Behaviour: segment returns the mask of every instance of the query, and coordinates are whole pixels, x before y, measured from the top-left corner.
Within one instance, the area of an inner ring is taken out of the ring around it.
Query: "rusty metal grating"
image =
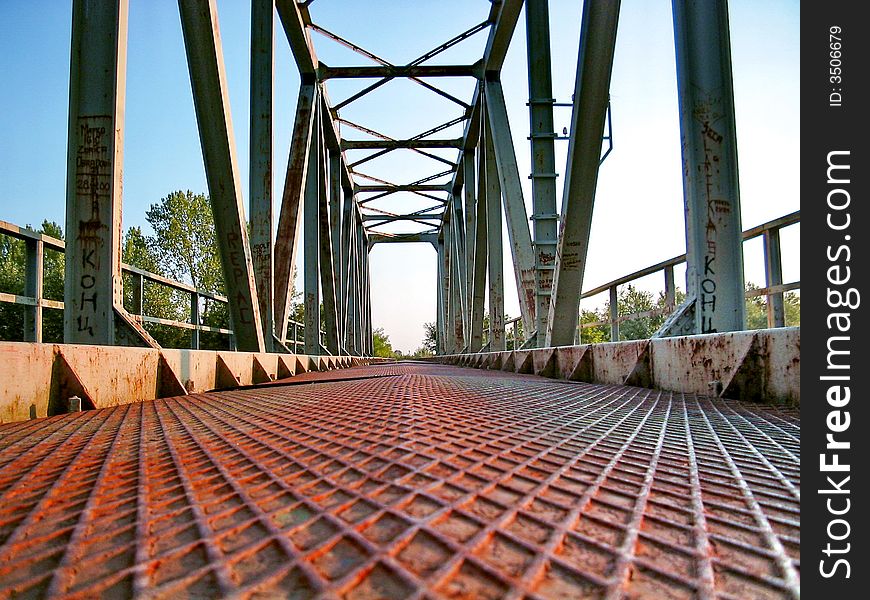
[[[540,378],[449,367],[401,365],[396,376],[208,394],[143,403],[0,426],[0,596],[149,597],[350,598],[794,598],[799,594],[799,426],[798,413],[638,388],[557,382]]]

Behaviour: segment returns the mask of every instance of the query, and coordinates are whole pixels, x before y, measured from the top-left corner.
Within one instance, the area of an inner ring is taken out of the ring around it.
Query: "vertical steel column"
[[[224,278],[237,347],[242,351],[264,351],[265,346],[243,204],[230,112],[229,97],[219,32],[217,12],[215,0],[179,0],[179,8],[203,156]]]
[[[702,333],[741,330],[745,323],[741,214],[739,195],[736,131],[735,124],[727,0],[673,0],[683,166],[683,181],[686,217],[688,295],[694,299],[695,332]]]
[[[337,348],[344,347],[344,333],[342,301],[341,272],[344,256],[344,250],[342,244],[342,208],[344,199],[343,186],[341,176],[342,158],[340,152],[336,149],[331,149],[329,154],[330,192],[328,217],[329,221],[333,272],[333,282],[335,302]]]
[[[455,308],[453,324],[454,337],[456,345],[456,352],[463,352],[466,345],[465,325],[466,301],[465,292],[466,288],[465,269],[465,253],[464,249],[465,243],[464,226],[465,224],[461,207],[462,198],[457,195],[452,197],[450,204],[452,208],[452,219],[453,227],[451,228],[453,249],[451,263],[453,267],[453,275],[452,279]]]
[[[304,196],[304,225],[303,229],[304,253],[304,342],[305,355],[321,355],[320,332],[320,312],[319,267],[320,241],[319,206],[323,159],[322,154],[323,143],[321,131],[320,109],[319,104],[315,109],[315,118],[308,155],[308,165]]]
[[[466,337],[470,339],[472,326],[472,318],[474,262],[476,228],[475,167],[474,150],[467,150],[462,154],[463,184],[463,193],[465,205],[465,234],[466,312],[467,333]]]
[[[43,291],[44,267],[44,243],[40,240],[28,238],[25,242],[26,251],[25,264],[25,284],[24,295],[35,299],[35,305],[26,307],[24,313],[24,328],[23,337],[24,341],[42,343]]]
[[[274,266],[275,314],[275,329],[277,337],[283,342],[286,338],[287,324],[290,316],[296,261],[298,254],[300,234],[303,222],[304,200],[312,135],[314,128],[315,106],[318,101],[316,85],[303,83],[300,87],[297,103],[295,121],[290,147],[275,244]]]
[[[448,205],[442,230],[444,234],[444,290],[446,306],[445,321],[445,340],[447,352],[451,354],[456,353],[456,338],[455,323],[457,310],[455,292],[456,283],[454,275],[455,262],[453,258],[454,251],[453,224],[449,214],[450,210]]]
[[[539,346],[543,345],[543,337],[547,328],[556,255],[558,215],[556,209],[555,132],[554,128],[551,65],[548,0],[526,0],[526,21],[528,64],[531,159],[533,240],[535,256],[536,298],[536,330],[541,333]]]
[[[491,126],[493,147],[500,181],[512,252],[514,269],[521,314],[525,331],[529,332],[527,337],[531,337],[535,324],[535,261],[528,221],[510,128],[502,87],[500,81],[486,80],[484,95],[486,107],[485,115]]]
[[[475,220],[473,266],[473,270],[470,276],[472,283],[471,305],[472,307],[469,352],[480,352],[483,345],[483,323],[485,308],[488,241],[487,240],[487,178],[486,167],[487,163],[485,115],[485,106],[481,104],[481,126],[479,130],[479,136],[477,152],[477,195],[475,212],[476,216]]]
[[[272,132],[274,19],[274,2],[270,0],[251,0],[251,49],[249,193],[251,253],[265,347],[266,351],[274,352],[273,269],[273,250],[272,245],[273,223],[272,176],[273,138]]]
[[[346,329],[348,337],[347,343],[349,352],[353,355],[360,355],[360,335],[359,301],[358,265],[359,257],[355,223],[349,216],[345,224],[348,231],[348,264],[346,276],[347,280],[347,325]]]
[[[67,169],[66,228],[67,233],[64,290],[64,341],[68,343],[91,344],[115,344],[114,308],[122,299],[120,260],[122,179],[128,0],[74,0],[73,5]]]
[[[323,317],[325,333],[324,345],[330,354],[335,355],[340,354],[337,311],[335,266],[333,262],[333,245],[331,223],[331,213],[332,193],[336,188],[331,184],[333,174],[331,152],[327,151],[325,141],[321,138],[323,144],[321,156],[321,167],[320,190],[318,206],[319,244],[318,248],[319,254],[320,286],[323,305]],[[326,111],[321,104],[321,114],[325,115]],[[320,127],[325,127],[327,123],[322,123]],[[339,175],[337,169],[334,175]]]
[[[342,342],[347,348],[351,347],[353,322],[350,315],[351,293],[350,282],[353,265],[352,230],[352,220],[355,209],[355,202],[351,189],[342,188],[342,197],[341,219],[339,235],[341,252],[339,279],[339,303],[340,325],[343,335]]]
[[[782,262],[779,229],[773,229],[763,232],[763,241],[765,257],[765,274],[766,288],[782,285]],[[784,299],[782,291],[767,295],[768,327],[785,327]]]
[[[364,334],[364,342],[367,348],[366,356],[373,356],[373,331],[371,315],[371,299],[370,272],[369,253],[372,246],[369,244],[364,232],[363,234],[363,243],[366,250],[363,256],[364,260],[364,294],[363,298],[365,306],[365,320],[366,326]]]
[[[367,301],[366,297],[367,291],[367,267],[368,259],[371,249],[366,239],[364,224],[358,212],[356,219],[356,226],[358,241],[359,262],[358,265],[358,282],[359,314],[360,322],[359,326],[360,338],[360,347],[362,355],[369,357],[372,353],[371,347],[372,341],[367,333],[369,331]]]
[[[436,248],[437,256],[437,313],[436,317],[437,345],[439,354],[448,354],[446,342],[446,304],[445,281],[445,262],[444,258],[445,250],[443,237],[444,231],[442,227],[442,237],[439,237]]]
[[[491,125],[487,121],[485,129],[486,155],[486,198],[488,258],[489,300],[489,351],[494,352],[505,350],[503,263],[502,224],[502,190],[496,162],[496,153],[494,147],[494,138]]]
[[[545,342],[547,346],[572,345],[578,327],[580,298],[586,261],[600,160],[602,137],[604,132],[620,2],[608,0],[586,0],[583,10],[569,145],[563,195],[559,237],[548,327]]]

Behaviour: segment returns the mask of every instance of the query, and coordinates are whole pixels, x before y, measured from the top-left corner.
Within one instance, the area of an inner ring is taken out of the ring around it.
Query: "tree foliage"
[[[373,338],[373,355],[377,357],[394,358],[396,354],[392,347],[388,336],[385,332],[383,328],[377,328],[372,332]]]

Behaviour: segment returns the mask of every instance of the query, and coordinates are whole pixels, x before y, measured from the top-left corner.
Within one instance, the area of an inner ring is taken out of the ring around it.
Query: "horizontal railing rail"
[[[674,274],[674,267],[686,262],[686,255],[682,254],[636,271],[595,287],[581,294],[581,300],[591,298],[605,292],[609,292],[610,304],[610,319],[579,324],[576,342],[582,341],[581,330],[609,325],[611,341],[619,341],[619,324],[638,319],[667,316],[676,309],[676,288]],[[785,326],[783,299],[783,293],[800,289],[800,280],[782,284],[782,272],[781,249],[779,231],[785,228],[800,223],[800,210],[799,210],[743,231],[742,238],[744,243],[762,236],[764,248],[765,287],[745,291],[745,298],[765,296],[768,308],[767,318],[769,328]],[[623,315],[619,315],[618,288],[659,272],[664,272],[666,303],[664,307]],[[518,323],[522,320],[518,317],[505,321],[505,327],[513,326],[514,337],[520,344],[525,341],[524,335],[519,334]]]
[[[132,278],[132,303],[128,312],[141,322],[191,330],[191,348],[200,349],[200,332],[209,332],[229,336],[229,346],[234,347],[232,327],[219,327],[203,324],[201,317],[201,305],[204,300],[225,304],[229,301],[225,296],[200,289],[192,285],[165,277],[122,262],[122,274]],[[64,305],[63,301],[44,298],[42,289],[43,271],[43,257],[46,249],[64,253],[65,245],[63,240],[0,220],[0,235],[5,235],[25,242],[25,294],[0,293],[0,302],[26,306],[24,341],[42,342],[42,308],[62,310]],[[144,313],[144,285],[146,281],[169,289],[187,294],[190,299],[190,321],[182,321]],[[288,332],[293,332],[284,343],[293,352],[299,352],[304,344],[304,324],[291,319],[288,323]]]

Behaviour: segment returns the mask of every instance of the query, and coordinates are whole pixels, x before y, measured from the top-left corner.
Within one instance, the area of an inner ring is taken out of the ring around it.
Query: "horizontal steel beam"
[[[441,213],[425,213],[427,214],[407,215],[363,215],[363,221],[381,221],[385,222],[402,221],[427,220],[436,220],[440,222],[442,215]]]
[[[369,245],[381,243],[408,243],[425,242],[437,244],[438,234],[433,232],[422,232],[424,233],[404,234],[369,234]]]
[[[463,143],[462,137],[454,139],[417,139],[395,140],[380,139],[374,140],[341,140],[341,150],[396,149],[437,148],[461,148]]]
[[[450,184],[411,184],[407,185],[355,185],[355,193],[380,192],[449,192],[451,188]]]
[[[332,67],[320,62],[317,70],[318,78],[322,81],[335,78],[369,78],[424,77],[471,77],[482,78],[482,61],[471,65],[422,65],[388,66],[383,65]]]

